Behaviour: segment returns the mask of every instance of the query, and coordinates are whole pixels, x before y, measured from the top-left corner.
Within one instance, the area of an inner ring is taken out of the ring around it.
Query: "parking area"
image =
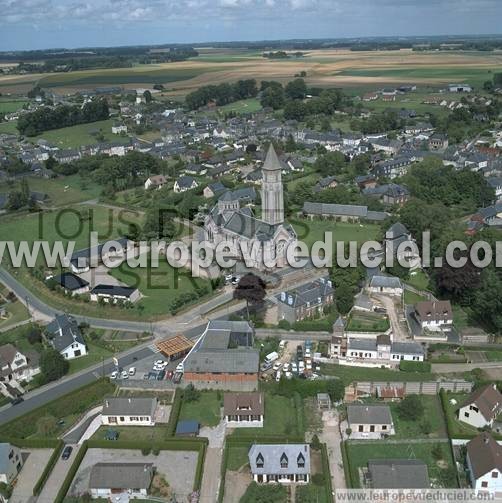
[[[14,487],[12,495],[8,502],[15,503],[27,503],[33,495],[33,487],[40,477],[53,451],[52,449],[31,449],[29,450],[23,450],[22,455],[24,462],[22,469],[19,474]]]
[[[472,363],[484,363],[488,361],[485,352],[481,351],[469,351],[465,350],[465,356],[467,360],[467,362]]]
[[[141,381],[149,378],[153,380],[159,380],[171,378],[175,371],[177,365],[183,360],[181,359],[167,363],[166,358],[160,353],[153,353],[146,358],[134,362],[129,366],[119,371],[115,379],[119,382],[125,379],[129,381],[139,380]],[[155,363],[160,361],[165,362],[160,366],[156,366]],[[130,368],[134,368],[134,374],[129,372]],[[127,377],[121,375],[122,371],[127,373]],[[111,375],[112,379],[114,378],[112,373]],[[160,370],[162,367],[163,371]]]
[[[192,492],[198,456],[198,452],[184,451],[162,451],[157,455],[150,454],[145,456],[140,451],[123,449],[93,449],[88,450],[71,485],[70,495],[78,496],[88,492],[89,478],[92,467],[97,463],[153,463],[157,473],[164,477],[179,501],[185,501],[187,496]]]

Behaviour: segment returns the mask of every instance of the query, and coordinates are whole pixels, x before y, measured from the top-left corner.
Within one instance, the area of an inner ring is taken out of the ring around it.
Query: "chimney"
[[[128,399],[128,403],[131,403],[132,401],[130,397]]]

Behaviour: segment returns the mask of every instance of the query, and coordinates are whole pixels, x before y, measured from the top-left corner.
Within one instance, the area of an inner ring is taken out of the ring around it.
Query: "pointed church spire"
[[[268,171],[272,171],[281,170],[281,164],[275,150],[272,142],[271,142],[268,150],[264,164],[262,169]]]

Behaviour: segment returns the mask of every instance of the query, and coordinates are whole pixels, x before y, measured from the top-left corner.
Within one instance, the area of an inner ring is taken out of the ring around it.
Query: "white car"
[[[305,366],[305,362],[302,360],[300,360],[298,366],[299,364],[299,371],[302,372],[304,370]]]
[[[113,371],[110,376],[110,379],[116,379],[118,376],[118,371]]]
[[[134,376],[136,373],[136,368],[134,367],[130,367],[132,368],[129,368],[128,372],[129,376]]]
[[[287,379],[291,379],[293,375],[292,373],[288,371],[289,372],[285,372],[285,376]]]
[[[182,362],[178,364],[176,368],[176,372],[182,372],[184,371],[184,367]]]
[[[284,349],[286,345],[286,341],[285,340],[281,340],[279,344],[279,349]]]
[[[281,368],[282,364],[281,362],[276,362],[273,367],[274,372],[275,371],[277,371]]]
[[[283,370],[284,372],[288,372],[290,369],[290,364],[288,363],[284,363],[282,371]]]
[[[167,363],[162,360],[158,360],[154,362],[154,366],[160,366],[165,364],[165,362],[167,366]]]
[[[281,372],[279,369],[276,373],[275,378],[276,382],[279,382],[281,378]]]
[[[298,372],[298,368],[296,363],[294,362],[292,362],[291,365],[291,370],[293,373],[297,373]]]
[[[309,362],[307,362],[306,367],[305,367],[307,371],[311,371],[312,369],[312,364]]]
[[[127,371],[122,371],[121,376],[122,379],[128,379],[129,375]]]

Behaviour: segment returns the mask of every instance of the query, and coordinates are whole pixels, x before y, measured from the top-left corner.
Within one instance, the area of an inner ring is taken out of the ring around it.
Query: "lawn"
[[[168,313],[172,302],[179,296],[185,294],[193,294],[199,288],[206,287],[210,293],[212,284],[207,280],[200,278],[193,278],[189,269],[183,268],[174,268],[163,258],[159,263],[159,267],[136,268],[132,268],[126,263],[121,264],[119,267],[110,271],[111,275],[128,285],[137,287],[144,297],[138,303],[142,307],[144,315],[154,316]],[[190,304],[188,301],[185,306]],[[192,302],[197,301],[194,298]]]
[[[228,450],[227,470],[232,471],[238,471],[241,467],[249,463],[248,454],[250,446],[232,445],[233,444],[227,446]]]
[[[196,420],[203,426],[216,426],[220,423],[221,416],[220,412],[221,402],[217,391],[201,391],[198,400],[189,402],[183,401],[179,417],[179,420]]]
[[[114,119],[106,119],[108,120],[99,121],[68,127],[46,131],[30,139],[35,142],[39,139],[43,139],[61,148],[66,149],[77,148],[84,145],[89,145],[99,143],[103,140],[98,138],[94,133],[99,131],[104,137],[104,141],[109,142],[128,143],[130,139],[126,136],[115,135],[111,133],[111,129]]]
[[[453,316],[453,323],[456,329],[461,330],[465,328],[469,325],[468,320],[468,313],[460,306],[456,304],[452,304]]]
[[[407,305],[411,305],[415,304],[419,302],[428,300],[427,298],[416,293],[405,289],[404,294],[404,303]]]
[[[41,349],[41,345],[33,345],[28,341],[27,336],[31,329],[36,325],[28,324],[22,325],[0,333],[0,345],[8,344],[9,343],[14,345],[21,351],[36,351]],[[16,304],[18,303],[20,304],[19,300]]]
[[[433,481],[438,481],[438,485],[442,487],[456,487],[456,478],[452,470],[453,462],[450,447],[448,442],[441,442],[442,459],[438,462],[433,458],[432,449],[435,443],[392,443],[376,441],[366,442],[348,441],[346,446],[349,462],[349,467],[353,488],[360,488],[359,469],[367,466],[368,460],[375,459],[417,459],[422,461],[427,464],[429,472],[429,478]]]
[[[259,100],[255,98],[249,98],[251,99],[240,100],[230,104],[219,107],[218,110],[224,113],[228,113],[231,112],[239,114],[243,114],[252,113],[256,112],[262,109],[262,107]]]
[[[17,121],[10,121],[8,122],[1,122],[0,125],[0,134],[11,134],[18,135],[19,131],[17,129]]]
[[[297,234],[299,241],[304,241],[310,248],[313,243],[320,240],[324,241],[324,232],[332,232],[333,236],[333,252],[335,255],[336,249],[336,242],[345,242],[356,241],[359,245],[368,240],[374,240],[378,238],[380,234],[380,228],[377,224],[363,223],[354,223],[336,222],[333,220],[319,220],[298,219],[290,221]]]
[[[91,438],[93,440],[104,440],[106,432],[110,429],[118,432],[120,441],[152,442],[160,442],[165,441],[168,436],[167,425],[163,424],[158,424],[155,426],[150,427],[140,426],[127,426],[123,427],[117,426],[101,426]],[[110,441],[110,447],[113,448],[113,441]]]
[[[113,355],[112,352],[102,347],[91,342],[86,337],[86,344],[88,348],[88,354],[84,356],[70,360],[69,363],[69,375],[80,371],[94,364],[99,363]]]
[[[332,364],[321,364],[321,374],[326,375],[340,377],[346,386],[353,382],[365,382],[369,381],[388,382],[432,381],[437,380],[437,375],[432,373],[410,372],[403,372],[396,370],[377,368],[371,368],[355,367]]]
[[[6,114],[14,112],[22,108],[28,102],[24,100],[0,100],[0,114]]]
[[[411,271],[409,278],[406,281],[406,283],[419,290],[423,291],[428,289],[429,283],[429,279],[427,275],[421,270]]]
[[[94,406],[100,404],[103,400],[105,396],[113,395],[115,390],[115,386],[107,380],[98,380],[75,391],[63,396],[12,421],[0,427],[0,435],[12,438],[55,438],[74,424],[82,414]],[[39,431],[39,419],[48,417],[53,418],[57,421],[64,421],[60,424],[55,424],[53,428],[48,431]]]
[[[8,317],[0,320],[0,328],[2,328],[13,325],[30,318],[28,311],[24,305],[18,300],[17,301],[8,303],[4,306],[6,309]]]
[[[457,411],[462,404],[466,401],[469,395],[464,393],[445,393],[445,399],[442,403],[448,426],[448,431],[450,438],[464,437],[466,436],[475,437],[479,432],[476,428],[459,421],[457,417]],[[452,400],[457,403],[451,403]]]

